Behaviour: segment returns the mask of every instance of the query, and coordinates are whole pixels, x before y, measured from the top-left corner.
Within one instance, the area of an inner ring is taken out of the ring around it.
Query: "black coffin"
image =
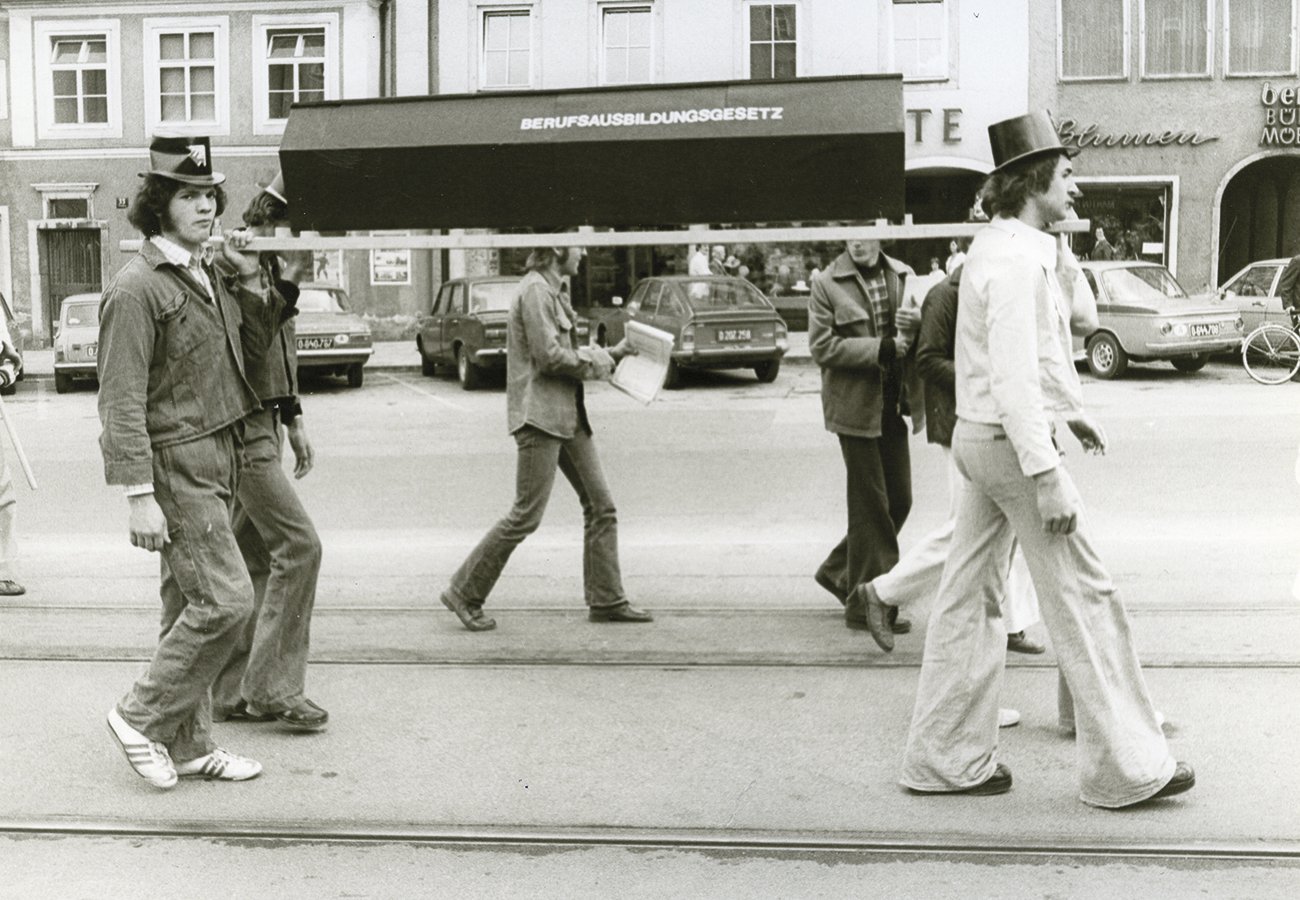
[[[903,91],[899,76],[859,77],[439,96],[294,105],[279,152],[295,228],[329,230],[562,227],[584,224],[609,227],[806,220],[901,218],[904,205]]]

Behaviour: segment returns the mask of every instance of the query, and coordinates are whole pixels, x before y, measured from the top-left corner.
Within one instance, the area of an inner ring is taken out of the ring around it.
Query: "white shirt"
[[[710,269],[708,256],[702,251],[696,251],[690,258],[688,264],[688,274],[691,276],[707,276],[712,274]]]
[[[161,235],[154,235],[149,240],[162,252],[169,262],[189,272],[207,292],[207,299],[215,301],[215,295],[212,284],[206,272],[200,262],[209,259],[202,250],[199,254],[192,254],[183,247],[173,242]]]
[[[958,417],[969,421],[1002,426],[1016,451],[1022,472],[1028,477],[1056,468],[1060,454],[1051,440],[1054,415],[1072,416],[1082,413],[1081,385],[1072,360],[1070,324],[1073,303],[1096,303],[1073,254],[1052,236],[1013,218],[997,218],[976,236],[967,257],[960,282],[955,355]]]

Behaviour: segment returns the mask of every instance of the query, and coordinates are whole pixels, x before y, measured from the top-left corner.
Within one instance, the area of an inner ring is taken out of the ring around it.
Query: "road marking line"
[[[382,378],[386,379],[391,382],[430,399],[442,405],[459,412],[469,412],[465,407],[444,399],[437,395],[429,391],[411,384],[387,374],[377,373]]]

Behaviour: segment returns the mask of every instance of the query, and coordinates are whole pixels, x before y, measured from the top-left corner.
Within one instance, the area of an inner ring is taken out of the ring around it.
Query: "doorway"
[[[102,288],[101,232],[98,227],[38,229],[39,264],[44,321],[50,325],[47,339],[52,336],[54,323],[58,321],[62,299],[74,294],[99,292]]]

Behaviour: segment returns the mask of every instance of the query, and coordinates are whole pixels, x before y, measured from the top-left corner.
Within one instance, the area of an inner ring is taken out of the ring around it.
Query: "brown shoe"
[[[495,620],[485,616],[480,605],[469,605],[464,602],[453,598],[447,593],[443,593],[440,598],[443,605],[456,614],[465,628],[473,632],[479,632],[495,629],[496,625]]]
[[[894,648],[893,633],[888,623],[888,606],[882,602],[870,581],[858,585],[849,596],[845,612],[845,623],[848,628],[856,630],[868,630],[879,647],[886,652],[891,652]]]
[[[1042,654],[1047,650],[1044,645],[1034,641],[1026,636],[1024,631],[1015,632],[1007,635],[1007,651],[1033,655]]]
[[[631,607],[627,602],[609,607],[594,607],[589,610],[588,621],[599,622],[648,623],[654,621],[651,613]]]

